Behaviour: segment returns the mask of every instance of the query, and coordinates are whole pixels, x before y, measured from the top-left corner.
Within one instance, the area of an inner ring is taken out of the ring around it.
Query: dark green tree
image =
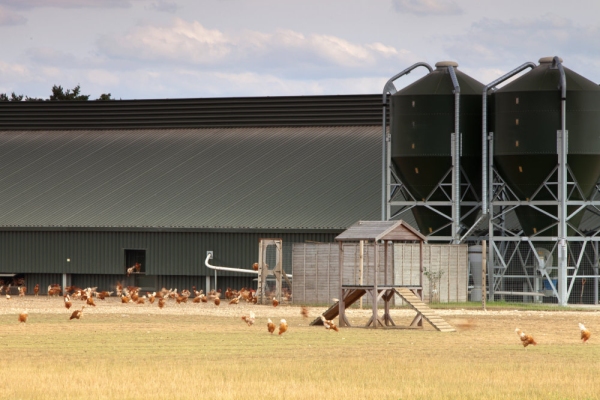
[[[81,94],[81,89],[79,85],[72,89],[65,89],[61,86],[54,85],[52,88],[52,93],[47,100],[39,98],[17,95],[13,92],[10,96],[4,93],[0,93],[0,102],[5,102],[12,101],[10,102],[31,101],[89,101],[90,95]],[[104,93],[96,100],[101,101],[110,101],[115,99],[111,98],[111,94]]]
[[[18,101],[22,101],[24,96],[22,95],[17,95],[13,92],[12,92],[10,98],[7,94],[3,93],[0,94],[0,101],[6,102],[10,101],[14,102]]]
[[[52,93],[49,99],[51,101],[88,101],[90,96],[91,95],[86,95],[80,94],[80,85],[78,85],[72,90],[68,89],[65,91],[62,86],[53,85],[52,89]]]
[[[101,94],[97,101],[107,101],[116,100],[112,98],[111,99],[111,94],[109,93],[107,94]]]

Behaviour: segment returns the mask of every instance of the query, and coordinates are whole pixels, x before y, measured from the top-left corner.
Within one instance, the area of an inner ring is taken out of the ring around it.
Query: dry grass
[[[69,321],[60,299],[30,299],[23,300],[30,310],[27,325],[16,322],[20,303],[0,302],[0,353],[3,361],[0,398],[33,399],[43,398],[152,399],[176,398],[229,399],[253,398],[268,399],[349,399],[366,398],[389,399],[430,398],[467,399],[521,398],[534,399],[593,399],[600,391],[600,380],[596,379],[600,346],[600,312],[501,310],[486,313],[462,310],[439,310],[448,321],[460,327],[457,333],[439,333],[428,326],[423,330],[381,330],[344,328],[338,333],[325,331],[323,327],[309,327],[298,307],[236,306],[186,305],[179,307],[171,303],[160,313],[157,307],[121,305],[115,299],[85,312],[81,320]],[[280,337],[266,333],[266,317],[278,320],[283,317],[289,321],[289,332]],[[523,348],[514,330],[517,326],[536,337],[539,346]],[[584,346],[579,339],[578,322],[583,322],[594,332],[590,342]],[[249,328],[239,317],[250,309],[256,312],[257,324]],[[409,323],[415,313],[398,309],[394,314],[397,323]],[[351,321],[363,322],[367,312],[351,310]],[[310,308],[313,317],[325,309]]]

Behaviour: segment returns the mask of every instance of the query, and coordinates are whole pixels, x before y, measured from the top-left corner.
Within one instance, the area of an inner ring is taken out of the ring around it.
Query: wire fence
[[[557,296],[559,283],[558,274],[558,248],[557,243],[537,243],[532,247],[528,241],[490,243],[494,276],[492,282],[495,300],[502,300],[514,302],[529,302],[555,304],[559,302]],[[598,260],[598,242],[568,242],[567,249],[567,291],[569,304],[598,304],[599,289]]]

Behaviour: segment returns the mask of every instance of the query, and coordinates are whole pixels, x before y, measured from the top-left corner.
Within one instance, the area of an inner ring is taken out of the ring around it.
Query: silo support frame
[[[396,219],[405,213],[416,207],[425,207],[445,218],[449,222],[427,235],[428,241],[441,241],[450,242],[455,240],[455,236],[437,236],[437,233],[446,228],[454,225],[454,215],[442,212],[437,208],[442,207],[453,207],[453,197],[454,184],[449,178],[453,177],[454,168],[450,167],[431,191],[424,200],[416,200],[414,196],[409,191],[390,165],[390,174],[393,180],[388,191],[391,197],[387,201],[389,209],[389,220]],[[459,197],[461,207],[471,207],[462,215],[460,215],[461,221],[468,217],[479,209],[481,205],[479,197],[480,193],[477,192],[466,175],[465,171],[461,168],[461,175]],[[467,234],[472,231],[481,220],[480,218],[471,227],[464,227],[461,223],[459,231],[459,242],[465,240]],[[447,200],[430,201],[437,194],[442,194]],[[464,201],[464,199],[470,192],[476,200],[474,201]],[[392,210],[392,207],[399,207],[399,209]],[[403,198],[403,200],[395,200],[399,197]]]
[[[507,280],[523,279],[527,287],[536,289],[539,284],[534,279],[544,279],[552,294],[558,301],[558,305],[567,305],[578,279],[593,279],[594,284],[593,303],[598,305],[598,292],[599,274],[597,249],[600,238],[600,231],[595,228],[593,234],[587,236],[569,221],[576,215],[587,210],[598,214],[600,210],[600,200],[596,200],[600,187],[596,184],[596,192],[587,200],[572,200],[572,198],[583,198],[583,192],[566,161],[562,166],[563,174],[559,175],[561,167],[558,163],[535,191],[531,199],[525,201],[520,199],[502,179],[491,163],[490,175],[493,179],[490,185],[489,232],[488,274],[489,284],[488,294],[490,302],[501,293],[510,293],[502,289]],[[552,223],[530,236],[524,236],[522,232],[511,231],[504,226],[505,216],[519,207],[530,207],[553,219]],[[559,272],[557,286],[547,270],[537,271],[531,265],[537,256],[535,250],[542,243],[546,246],[552,243],[552,253],[560,253],[561,258],[556,260],[556,267],[549,269]],[[570,227],[574,232],[564,237],[544,235],[551,228],[560,226],[562,216],[563,231]],[[563,207],[563,214],[554,215],[539,207],[550,206]],[[535,200],[545,191],[553,195],[554,200]],[[582,274],[583,261],[592,266],[592,273]],[[559,131],[557,138],[558,150],[563,151],[560,147],[563,138]],[[521,251],[529,251],[533,257],[529,256],[523,257]],[[515,266],[518,262],[521,274],[515,274]],[[572,207],[576,210],[568,214],[566,207]],[[527,250],[520,245],[527,241]],[[561,191],[563,202],[557,194]],[[510,264],[513,274],[508,274]],[[510,292],[513,296],[518,293]]]

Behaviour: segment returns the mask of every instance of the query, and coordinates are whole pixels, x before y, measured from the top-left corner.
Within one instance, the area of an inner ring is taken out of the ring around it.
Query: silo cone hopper
[[[519,200],[530,201],[546,200],[553,201],[557,199],[557,131],[561,129],[561,92],[559,88],[560,72],[552,63],[553,57],[541,58],[539,66],[498,90],[494,94],[494,162],[499,174]],[[569,182],[577,182],[568,186],[569,200],[590,200],[596,190],[595,186],[600,176],[600,143],[599,137],[600,117],[600,88],[597,84],[564,67],[566,81],[566,129],[568,133],[568,154],[567,158]],[[515,211],[526,236],[544,233],[543,236],[557,236],[557,226],[545,229],[557,221],[549,215],[558,216],[558,208],[553,205],[542,205],[538,207],[550,215],[530,207],[517,207]],[[580,223],[585,211],[581,210],[569,220],[568,234],[572,235]],[[567,206],[568,215],[577,211],[577,206]]]
[[[448,68],[459,66],[454,62],[439,62],[432,72],[391,96],[390,111],[391,150],[392,164],[395,172],[412,197],[406,200],[447,202],[451,201],[452,134],[455,130],[455,102],[454,87]],[[481,131],[480,124],[482,112],[481,95],[484,85],[460,71],[455,69],[456,77],[460,87],[460,96],[459,125],[462,136],[462,152],[460,163],[462,172],[461,183],[461,199],[467,201],[478,201],[481,190]],[[451,236],[451,220],[445,216],[451,216],[451,206],[438,205],[431,208],[417,206],[412,209],[418,228],[424,235]],[[472,207],[462,206],[460,210],[462,216],[460,224],[469,228],[475,221],[477,214]]]

